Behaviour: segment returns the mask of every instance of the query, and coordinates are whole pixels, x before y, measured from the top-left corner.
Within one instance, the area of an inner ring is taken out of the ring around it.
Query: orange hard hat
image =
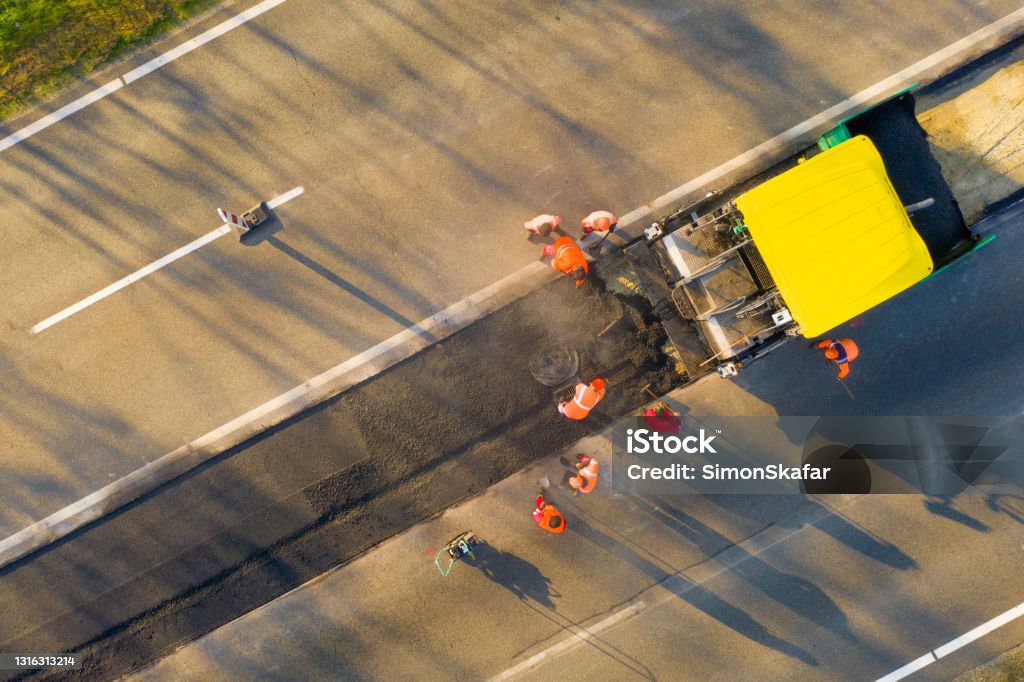
[[[830,360],[835,360],[840,356],[837,350],[833,348],[827,348],[824,352],[825,357]]]
[[[591,386],[597,390],[601,390],[605,385],[605,380],[601,378],[596,378],[591,382]]]

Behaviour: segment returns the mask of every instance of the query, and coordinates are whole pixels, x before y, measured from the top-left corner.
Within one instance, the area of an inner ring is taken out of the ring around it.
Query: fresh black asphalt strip
[[[33,556],[0,570],[0,603],[6,616],[0,634],[0,650],[78,652],[86,664],[72,679],[107,679],[132,670],[274,598],[547,455],[560,450],[648,401],[645,384],[661,395],[681,382],[661,348],[667,339],[640,296],[611,293],[598,276],[579,291],[565,278],[550,284],[366,382],[229,451],[213,461]],[[576,350],[582,379],[604,376],[609,382],[608,396],[585,422],[573,423],[557,413],[551,388],[536,382],[528,367],[530,358],[555,343]],[[611,256],[596,268],[613,282],[621,256]],[[23,595],[43,596],[30,604]],[[48,679],[38,672],[24,679]]]

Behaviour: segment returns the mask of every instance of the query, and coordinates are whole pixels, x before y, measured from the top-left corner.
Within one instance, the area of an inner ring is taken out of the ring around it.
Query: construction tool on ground
[[[447,577],[454,565],[461,559],[468,555],[474,558],[473,551],[481,542],[471,531],[464,531],[452,539],[441,549],[435,554],[435,563],[443,577]],[[447,557],[448,562],[446,569],[442,564],[442,555]]]
[[[604,242],[608,237],[615,229],[608,229],[596,245],[589,247],[587,247],[587,251],[592,257],[596,257],[597,253],[598,255]]]
[[[829,366],[830,370],[838,372],[839,365],[836,361],[824,358],[827,366]],[[837,380],[852,400],[856,400],[850,389],[846,386],[845,382],[837,377]]]
[[[668,416],[679,417],[682,415],[675,411],[663,400],[650,389],[650,384],[648,383],[642,387],[641,391],[649,394],[657,403],[659,407],[665,411]]]

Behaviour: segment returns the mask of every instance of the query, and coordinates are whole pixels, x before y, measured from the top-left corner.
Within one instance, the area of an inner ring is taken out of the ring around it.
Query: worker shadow
[[[915,560],[906,554],[895,545],[876,536],[838,513],[833,513],[813,525],[819,530],[849,548],[871,559],[900,570],[910,570],[918,567]],[[820,503],[814,500],[807,500],[812,505],[823,507]]]
[[[465,563],[478,569],[485,577],[508,590],[521,601],[534,602],[550,609],[554,608],[553,599],[561,596],[552,586],[550,578],[546,577],[534,564],[510,552],[503,551],[491,545],[483,543],[473,550],[473,554],[462,559]]]
[[[1010,518],[1020,524],[1024,524],[1024,497],[1018,495],[1002,494],[989,494],[986,499],[986,504],[989,509],[995,512],[1005,514]]]
[[[948,495],[942,495],[938,496],[932,496],[924,501],[924,505],[927,510],[932,513],[958,523],[979,532],[988,532],[992,530],[988,525],[977,519],[959,510],[954,507],[954,496]]]
[[[810,652],[773,634],[770,630],[746,612],[699,584],[690,580],[680,573],[667,571],[632,547],[587,522],[582,514],[576,514],[567,528],[567,532],[573,532],[657,581],[659,585],[683,601],[750,640],[798,660],[809,666],[818,666],[819,662]],[[642,550],[660,563],[669,565],[648,550]]]
[[[800,503],[800,507],[794,509],[791,502],[781,495],[704,495],[705,499],[731,514],[766,523],[770,523],[796,530],[806,525],[810,525],[850,549],[870,559],[900,570],[917,569],[916,561],[893,544],[879,537],[814,499],[806,496]],[[821,520],[809,524],[800,518],[809,514],[814,507],[821,512]]]
[[[824,591],[811,581],[801,576],[779,570],[756,555],[749,552],[689,514],[675,507],[667,500],[655,497],[648,500],[637,496],[635,503],[665,525],[696,545],[708,556],[719,554],[725,546],[737,556],[730,569],[731,573],[741,578],[780,605],[851,642],[857,642],[857,638],[850,628],[846,615]]]

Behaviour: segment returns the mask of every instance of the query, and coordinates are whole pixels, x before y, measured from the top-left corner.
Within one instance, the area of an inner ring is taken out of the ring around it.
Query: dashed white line
[[[299,186],[265,202],[267,206],[272,209],[285,203],[303,194],[304,192],[304,187]]]
[[[920,657],[883,677],[879,678],[876,682],[896,682],[914,673],[969,644],[989,633],[1024,615],[1024,602],[1003,613],[949,642]]]
[[[224,225],[121,279],[73,305],[66,308],[42,321],[31,328],[30,334],[36,334],[58,323],[150,274],[224,235],[230,232],[230,227]]]
[[[529,658],[517,665],[506,670],[494,677],[490,678],[489,682],[499,682],[513,677],[537,666],[547,658],[558,654],[580,643],[588,640],[598,633],[624,620],[637,614],[644,609],[646,605],[642,600],[614,613],[590,627],[577,626],[572,632],[572,636],[553,646]]]
[[[287,0],[265,0],[256,5],[134,69],[120,77],[98,88],[10,135],[0,141],[0,152],[14,146],[22,141],[129,84],[251,20]]]
[[[121,279],[73,305],[66,308],[42,321],[31,328],[30,334],[34,335],[58,323],[135,282],[230,232],[231,228],[225,224],[218,228]],[[266,202],[267,207],[274,208],[304,193],[304,188],[299,186]]]

